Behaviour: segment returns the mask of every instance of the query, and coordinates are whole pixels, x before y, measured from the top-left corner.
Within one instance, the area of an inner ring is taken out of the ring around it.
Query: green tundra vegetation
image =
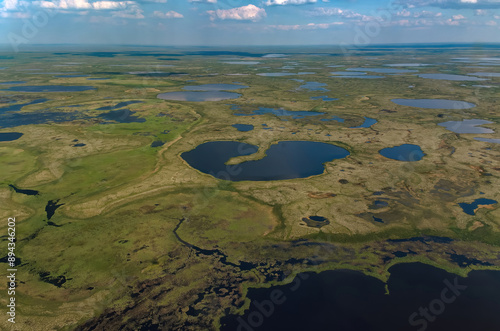
[[[474,59],[498,56],[498,49],[420,49],[355,49],[345,55],[340,49],[284,49],[285,57],[265,57],[261,48],[218,53],[204,50],[139,49],[121,52],[54,52],[46,50],[3,55],[0,62],[0,133],[21,132],[21,139],[0,142],[0,199],[1,267],[7,268],[7,218],[16,217],[17,297],[18,320],[11,330],[114,330],[124,326],[133,331],[152,324],[168,325],[171,330],[216,330],[223,315],[241,313],[248,306],[247,289],[281,283],[299,272],[350,268],[387,281],[389,268],[396,263],[419,261],[462,275],[476,269],[500,269],[500,210],[497,203],[479,205],[467,214],[459,204],[482,198],[500,200],[500,143],[476,141],[475,137],[500,138],[499,77],[484,77],[486,81],[425,79],[417,74],[434,73],[465,75],[480,71],[499,72],[499,66],[474,67]],[[314,141],[336,145],[349,151],[350,156],[324,163],[324,173],[304,178],[262,181],[227,181],[193,169],[180,155],[210,141],[236,141],[258,146],[259,152],[230,159],[227,166],[264,158],[269,147],[282,141]],[[236,99],[196,102],[158,99],[158,93],[186,91],[182,87],[207,84],[240,84],[248,87],[230,91],[241,95]],[[394,99],[450,99],[476,104],[471,108],[434,109],[396,105]],[[425,156],[417,162],[402,162],[379,155],[381,149],[405,144],[419,145]],[[494,133],[455,133],[437,124],[467,119],[487,120]],[[19,87],[44,85],[94,87],[81,92],[22,92]],[[272,113],[252,114],[258,107],[322,113],[314,116],[280,116]],[[362,67],[367,76],[383,76],[371,79],[334,77],[333,72]],[[369,72],[373,68],[417,70],[399,73]],[[7,305],[6,282],[1,282],[0,304]],[[232,124],[253,124],[253,131],[239,132]],[[308,82],[324,83],[318,91],[300,87]],[[45,102],[29,104],[16,111],[5,108],[47,98]],[[50,201],[60,206],[50,215],[46,208]],[[461,256],[472,263],[457,263],[450,254]],[[377,120],[374,125],[359,128],[367,118]],[[386,66],[411,62],[427,66]],[[258,64],[231,64],[227,61],[254,61]],[[37,196],[15,192],[19,190],[36,190]],[[314,215],[326,218],[329,222],[308,219]],[[310,99],[321,95],[339,100]],[[287,76],[257,74],[289,72]],[[397,258],[396,252],[412,252]],[[469,62],[454,59],[468,57]]]

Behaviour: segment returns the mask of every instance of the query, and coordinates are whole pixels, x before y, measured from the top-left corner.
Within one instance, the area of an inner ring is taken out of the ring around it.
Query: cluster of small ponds
[[[263,159],[244,162],[233,166],[240,170],[237,175],[228,175],[226,162],[233,157],[257,153],[258,147],[236,142],[224,142],[216,141],[203,144],[191,151],[182,154],[183,158],[194,168],[219,178],[218,173],[225,179],[237,181],[246,180],[277,180],[307,177],[323,173],[324,163],[348,156],[349,152],[341,147],[319,142],[293,141],[283,141],[271,146]],[[182,87],[184,91],[170,92],[159,94],[158,98],[166,100],[203,102],[204,101],[218,101],[237,98],[241,95],[232,91],[249,87],[241,84],[207,84]],[[22,107],[47,101],[47,99],[38,99],[28,103],[11,105],[0,109],[1,127],[11,127],[21,125],[72,120],[78,118],[78,112],[57,112],[17,113]],[[430,109],[469,109],[476,106],[472,103],[461,101],[438,99],[393,99],[392,102],[398,105]],[[77,92],[95,90],[93,86],[65,86],[59,85],[25,86],[25,81],[3,82],[3,85],[14,85],[3,90],[17,92]],[[108,111],[97,116],[108,121],[116,121],[121,123],[144,122],[144,118],[133,116],[134,112],[123,107],[142,101],[128,101],[112,106],[101,107],[96,110]],[[420,161],[425,155],[418,145],[404,144],[383,149],[378,152],[389,159],[407,162]],[[384,76],[368,75],[366,72],[384,74],[413,74],[418,70],[387,68],[349,68],[344,71],[332,72],[334,77],[380,78]],[[493,133],[493,130],[478,126],[493,123],[485,120],[472,119],[468,120],[443,122],[438,124],[456,133]],[[254,116],[270,114],[280,117],[289,117],[293,119],[301,119],[311,116],[325,115],[325,112],[305,111],[290,111],[280,108],[259,107],[250,113],[235,113],[236,116]],[[487,77],[495,77],[499,76],[491,73],[476,72],[468,76],[444,74],[417,74],[424,78],[458,80],[485,80],[472,76]],[[327,84],[316,82],[306,82],[297,89],[302,90],[328,92]],[[314,72],[259,73],[258,75],[272,77],[313,74]],[[14,132],[0,133],[0,141],[12,141],[20,138],[22,133]],[[368,128],[377,123],[376,119],[365,117],[362,124],[351,128]],[[255,126],[248,124],[233,124],[238,131],[245,132],[253,130]],[[389,64],[390,67],[420,67],[426,64],[408,63],[406,64]],[[325,96],[311,96],[311,100],[333,101],[338,99]],[[228,64],[257,64],[257,61],[227,61]],[[342,123],[346,120],[337,116],[333,116],[320,121],[337,121]],[[500,139],[482,138],[476,137],[477,141],[499,143]],[[89,75],[65,74],[58,77],[86,77]],[[162,142],[153,142],[154,147],[161,146]],[[106,78],[87,78],[92,81]],[[80,143],[73,146],[78,147],[86,145]],[[241,153],[241,149],[245,150],[249,154]],[[304,80],[294,79],[300,83]],[[271,129],[265,125],[264,129]]]
[[[42,104],[50,99],[37,99],[27,103],[18,103],[8,106],[0,108],[0,128],[7,128],[35,124],[43,124],[51,122],[65,122],[80,119],[89,119],[94,117],[85,116],[80,112],[75,111],[71,112],[39,110],[35,112],[20,112],[23,107],[35,104]],[[121,102],[115,105],[98,108],[98,111],[109,111],[96,116],[107,121],[112,121],[122,123],[143,122],[147,121],[143,118],[134,116],[135,112],[122,108],[132,104],[140,103],[144,101],[128,101]],[[4,135],[4,139],[11,139],[17,135]],[[80,105],[74,105],[65,107],[69,108],[74,108],[82,106]]]

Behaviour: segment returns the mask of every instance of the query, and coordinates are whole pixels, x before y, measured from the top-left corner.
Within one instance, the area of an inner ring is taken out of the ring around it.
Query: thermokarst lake
[[[96,90],[96,88],[91,86],[73,86],[51,85],[38,85],[34,86],[11,86],[3,91],[24,92],[79,92],[92,90]]]
[[[231,92],[225,92],[228,90],[235,90],[239,89],[248,88],[248,86],[239,85],[233,84],[205,84],[207,85],[190,86],[186,86],[182,88],[189,91],[183,92],[170,92],[159,94],[157,97],[164,100],[183,101],[199,102],[208,101],[218,101],[231,99],[235,99],[239,98],[242,94]]]
[[[480,127],[480,125],[493,124],[493,122],[485,120],[477,119],[467,119],[460,121],[449,121],[437,124],[440,126],[444,127],[452,132],[465,134],[469,133],[484,134],[494,133],[494,130],[488,128]]]
[[[420,108],[433,109],[469,109],[477,106],[472,103],[461,101],[441,99],[392,99],[391,101],[396,104],[404,106],[416,107]]]
[[[380,154],[385,157],[390,159],[407,162],[413,162],[421,160],[425,155],[421,149],[418,145],[408,144],[403,144],[403,145],[385,148],[379,151]]]
[[[254,154],[258,150],[257,146],[231,141],[218,141],[201,144],[191,151],[180,154],[182,158],[192,167],[204,173],[209,174],[217,178],[232,181],[260,181],[279,180],[308,177],[324,173],[324,163],[337,159],[344,158],[350,154],[346,149],[333,145],[325,143],[305,141],[282,141],[271,145],[262,159],[249,161],[234,165],[226,165],[227,161],[234,157]]]
[[[308,111],[289,111],[282,108],[276,109],[272,108],[260,107],[250,113],[234,113],[234,115],[239,116],[250,116],[259,115],[272,114],[279,117],[290,117],[294,119],[300,119],[311,116],[317,116],[326,114],[322,112]],[[235,108],[238,109],[240,108]]]

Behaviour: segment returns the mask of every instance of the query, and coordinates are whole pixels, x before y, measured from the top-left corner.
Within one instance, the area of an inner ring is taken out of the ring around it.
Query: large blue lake
[[[449,121],[437,124],[440,126],[444,127],[452,132],[465,134],[466,133],[485,134],[494,133],[494,130],[488,128],[480,127],[480,125],[489,124],[494,123],[486,120],[476,119],[466,119],[461,121]]]
[[[239,98],[242,94],[232,92],[220,91],[199,91],[201,92],[193,91],[183,91],[181,92],[169,92],[160,94],[157,96],[159,99],[176,101],[189,101],[193,102],[216,101],[227,100],[231,99],[235,99]]]
[[[500,271],[487,270],[471,271],[466,278],[459,277],[444,270],[420,263],[405,263],[395,265],[389,268],[390,275],[387,284],[376,278],[365,275],[359,271],[345,270],[324,271],[317,273],[310,272],[298,274],[290,284],[259,288],[249,288],[247,296],[251,302],[249,307],[241,315],[229,315],[221,319],[221,331],[275,331],[279,330],[296,331],[321,331],[326,330],[341,331],[444,331],[497,330],[500,322]]]
[[[442,99],[392,99],[391,101],[396,104],[404,106],[416,107],[420,108],[433,109],[467,109],[472,108],[477,106],[472,103],[461,101]]]
[[[234,157],[253,154],[257,152],[257,146],[233,141],[217,141],[201,144],[191,151],[180,154],[182,158],[192,167],[204,173],[209,174],[217,178],[232,181],[265,181],[301,178],[322,174],[324,170],[324,163],[337,159],[344,158],[350,154],[346,149],[327,143],[304,141],[282,141],[271,146],[266,152],[266,156],[259,160],[249,161],[234,165],[226,165],[227,161]]]
[[[431,79],[441,80],[460,81],[483,81],[487,79],[468,76],[462,75],[447,74],[435,73],[430,73],[428,74],[419,74],[418,76],[422,78]]]
[[[272,114],[281,117],[291,116],[294,119],[301,119],[305,117],[312,116],[317,116],[326,114],[322,112],[308,111],[289,111],[282,108],[276,108],[278,109],[272,108],[260,107],[249,114],[245,113],[236,113],[233,115],[240,116],[252,116],[257,115]]]
[[[90,86],[73,86],[51,85],[41,85],[37,86],[12,86],[3,90],[7,91],[22,92],[78,92],[91,90],[95,90],[97,88]]]
[[[425,155],[421,149],[418,145],[407,144],[403,144],[403,145],[385,148],[378,152],[383,156],[395,160],[407,162],[412,162],[421,160]]]

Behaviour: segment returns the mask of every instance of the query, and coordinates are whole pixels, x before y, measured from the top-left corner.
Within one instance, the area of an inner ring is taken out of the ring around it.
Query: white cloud
[[[323,7],[319,7],[312,10],[308,11],[309,16],[337,16],[347,18],[363,18],[366,16],[359,13],[355,12],[351,10],[344,10],[340,8],[329,7],[327,8]]]
[[[54,1],[36,1],[32,3],[43,8],[58,9],[62,9],[69,10],[67,9],[78,10],[86,10],[90,9],[99,10],[109,10],[124,9],[132,5],[138,6],[134,1],[98,1],[90,2],[87,0],[58,0]]]
[[[5,18],[13,18],[24,19],[32,17],[30,16],[32,15],[26,12],[12,12],[0,11],[0,17]]]
[[[31,14],[25,10],[21,10],[21,8],[26,9],[24,8],[30,4],[24,1],[12,0],[4,0],[0,6],[0,18],[8,18],[23,19],[31,17]]]
[[[144,18],[143,11],[142,9],[136,1],[122,1],[100,0],[97,1],[93,0],[53,0],[51,1],[45,0],[33,1],[32,5],[42,8],[55,10],[59,13],[66,14],[71,14],[86,15],[94,11],[111,11],[111,17],[127,18],[134,19],[140,19]],[[161,2],[165,2],[168,0],[147,0],[145,1]]]
[[[217,0],[188,0],[188,2],[204,3],[209,3],[213,4],[217,3]]]
[[[137,4],[133,4],[133,5],[129,7],[124,10],[116,11],[112,12],[112,17],[116,17],[134,19],[142,19],[144,18],[143,11]]]
[[[315,3],[318,1],[316,0],[266,0],[268,1],[264,4],[267,6],[278,5],[299,5],[311,3]]]
[[[185,17],[181,14],[177,12],[173,11],[169,11],[165,13],[158,11],[154,11],[153,16],[160,18],[183,18]]]
[[[266,28],[281,30],[285,31],[296,30],[308,30],[325,29],[329,28],[333,26],[336,26],[346,24],[343,22],[334,22],[330,23],[311,23],[303,25],[270,25]]]
[[[472,9],[496,9],[500,8],[500,0],[395,0],[395,4],[403,5],[408,8],[431,6],[442,8],[457,9],[469,8]]]
[[[3,7],[2,9],[7,11],[16,10],[18,9],[18,0],[4,0],[3,3]]]
[[[231,20],[242,20],[257,21],[267,16],[265,9],[256,6],[251,4],[249,5],[235,8],[224,10],[220,9],[216,10],[210,10],[206,12],[210,15],[210,19],[213,20],[217,19],[224,20],[230,19]]]

